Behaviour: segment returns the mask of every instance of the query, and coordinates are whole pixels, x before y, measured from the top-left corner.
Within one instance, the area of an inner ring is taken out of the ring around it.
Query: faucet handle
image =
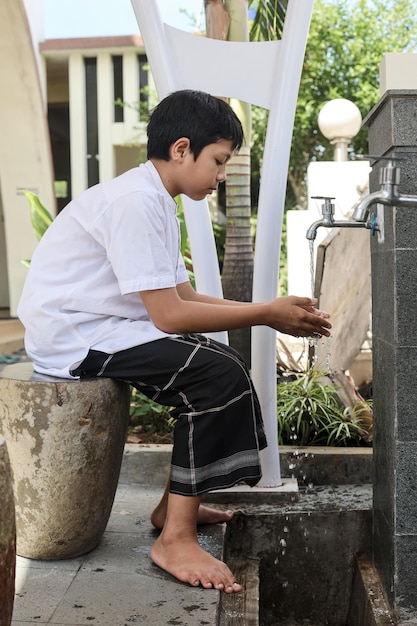
[[[332,202],[332,200],[336,199],[334,197],[322,196],[311,196],[311,199],[325,200],[321,207],[321,211],[324,218],[328,216],[332,217],[334,214],[335,210],[335,206]]]

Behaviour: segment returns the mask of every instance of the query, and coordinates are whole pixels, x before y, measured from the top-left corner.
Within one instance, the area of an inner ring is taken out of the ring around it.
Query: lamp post
[[[334,161],[347,161],[348,157],[347,148],[351,140],[359,131],[361,127],[362,119],[359,109],[354,103],[349,100],[343,98],[339,98],[330,101],[325,104],[320,111],[318,118],[318,124],[322,133],[334,146]]]

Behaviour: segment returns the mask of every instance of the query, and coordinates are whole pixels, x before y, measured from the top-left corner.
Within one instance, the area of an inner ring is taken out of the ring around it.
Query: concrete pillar
[[[5,439],[0,436],[0,625],[7,626],[11,624],[14,600],[15,582],[16,546],[15,538],[16,534],[15,523],[15,513],[11,471],[10,470],[10,464]]]
[[[417,473],[417,421],[416,417],[417,395],[416,373],[417,367],[417,208],[384,207],[385,240],[380,244],[377,236],[371,238],[372,290],[373,294],[374,432],[374,559],[386,593],[399,619],[417,617],[417,499],[415,495],[415,485]],[[404,194],[417,195],[417,90],[388,90],[364,121],[369,130],[369,152],[373,155],[402,157],[400,191]],[[373,167],[370,177],[370,189],[375,192],[379,187],[379,171],[384,163],[380,162]]]
[[[98,99],[98,120],[100,176],[100,182],[110,180],[114,175],[114,151],[111,134],[113,118],[114,99],[112,64],[111,54],[107,52],[100,52],[97,56],[97,85],[100,96]]]
[[[69,58],[69,105],[70,127],[71,163],[71,175],[72,197],[74,198],[87,188],[87,145],[86,112],[85,77],[84,60],[81,53],[72,53]]]
[[[47,377],[33,374],[31,363],[21,363],[5,367],[0,374],[0,428],[8,443],[10,462],[14,476],[17,540],[17,554],[28,558],[45,559],[71,558],[90,551],[99,543],[108,521],[118,481],[123,453],[129,414],[129,386],[125,383],[99,378],[81,382]]]
[[[123,99],[129,106],[124,107],[124,123],[130,128],[136,128],[136,134],[138,134],[139,114],[136,106],[140,97],[140,89],[144,86],[139,84],[139,78],[138,55],[136,50],[132,51],[126,52],[123,53]]]

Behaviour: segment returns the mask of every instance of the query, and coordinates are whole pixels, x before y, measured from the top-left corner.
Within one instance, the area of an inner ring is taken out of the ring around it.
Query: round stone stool
[[[0,625],[7,626],[11,624],[14,600],[15,582],[16,547],[15,540],[16,533],[15,526],[15,512],[11,473],[8,454],[5,440],[0,435]]]
[[[100,542],[109,518],[119,477],[129,417],[130,385],[109,379],[100,378],[82,381],[53,378],[34,373],[30,363],[19,363],[4,367],[0,374],[0,432],[6,438],[13,476],[16,516],[17,555],[36,559],[57,559],[72,558],[92,550]]]

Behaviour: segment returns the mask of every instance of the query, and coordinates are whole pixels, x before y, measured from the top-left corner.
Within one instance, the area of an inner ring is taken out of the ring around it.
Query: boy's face
[[[217,190],[218,184],[226,179],[226,165],[233,153],[231,140],[221,140],[215,143],[209,144],[201,151],[196,161],[189,149],[184,155],[184,159],[181,174],[181,189],[179,193],[182,193],[194,200],[202,200],[208,195]]]

